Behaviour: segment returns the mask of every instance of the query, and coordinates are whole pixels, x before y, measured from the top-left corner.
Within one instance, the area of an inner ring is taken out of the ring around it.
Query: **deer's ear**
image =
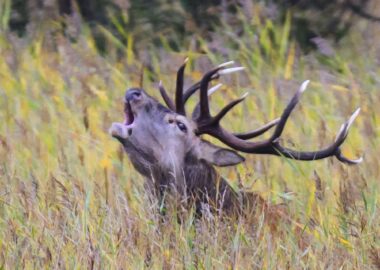
[[[237,153],[237,152],[232,150],[219,147],[206,141],[202,140],[200,144],[199,151],[198,155],[200,159],[203,159],[209,162],[214,165],[219,166],[229,166],[238,164],[246,160],[245,159],[245,158]]]

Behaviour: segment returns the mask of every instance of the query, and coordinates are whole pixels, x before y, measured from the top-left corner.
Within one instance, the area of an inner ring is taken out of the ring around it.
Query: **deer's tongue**
[[[125,120],[124,124],[126,125],[130,125],[132,124],[134,120],[134,116],[129,102],[126,102],[124,106]]]

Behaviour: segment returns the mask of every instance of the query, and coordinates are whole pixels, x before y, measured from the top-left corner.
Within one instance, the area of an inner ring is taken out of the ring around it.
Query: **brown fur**
[[[129,101],[134,117],[133,123],[129,126],[122,123],[114,123],[110,129],[110,133],[122,143],[135,169],[146,178],[147,186],[152,194],[161,199],[165,192],[178,195],[181,202],[188,204],[195,204],[198,213],[200,213],[205,205],[210,206],[217,211],[240,213],[252,213],[256,208],[267,209],[268,205],[258,195],[242,192],[235,192],[224,178],[223,180],[213,166],[223,166],[234,165],[245,160],[239,154],[232,150],[221,148],[202,139],[194,134],[194,126],[191,120],[179,115],[163,106],[157,101],[139,89],[141,95]],[[177,127],[179,121],[186,127],[186,131],[182,131]]]

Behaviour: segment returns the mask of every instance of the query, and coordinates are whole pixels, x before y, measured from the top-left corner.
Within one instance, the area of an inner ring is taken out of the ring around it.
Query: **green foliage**
[[[0,3],[0,29],[3,30],[3,31],[8,29],[9,19],[10,21],[11,9],[11,0],[5,0]]]
[[[311,1],[305,0],[269,1],[259,0],[255,1],[249,0],[234,1],[230,0],[183,0],[179,1],[169,0],[153,0],[149,1],[133,0],[70,0],[48,1],[24,0],[3,0],[3,6],[7,8],[3,16],[3,26],[9,27],[21,35],[28,35],[30,30],[48,20],[59,20],[64,23],[64,17],[79,16],[90,25],[99,50],[103,53],[107,52],[102,29],[98,32],[98,27],[106,30],[116,36],[123,45],[127,43],[126,33],[135,35],[136,49],[146,48],[150,45],[161,46],[163,36],[170,47],[177,51],[194,41],[194,37],[200,36],[209,41],[213,40],[215,30],[226,24],[236,29],[242,29],[244,21],[251,20],[264,20],[269,19],[276,23],[286,23],[290,11],[293,15],[290,33],[306,52],[317,47],[312,38],[321,37],[337,41],[341,40],[358,21],[359,17],[379,22],[380,18],[376,16],[376,0],[358,0],[354,3],[350,0],[319,0]],[[236,18],[242,12],[246,18],[242,21]],[[254,7],[260,7],[260,12],[252,12]]]

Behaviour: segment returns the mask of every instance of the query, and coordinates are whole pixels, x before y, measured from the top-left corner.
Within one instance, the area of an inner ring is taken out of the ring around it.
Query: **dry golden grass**
[[[281,48],[270,43],[265,27],[274,27],[263,24],[259,39],[266,53],[249,45],[254,36],[243,36],[237,44],[225,43],[228,59],[212,52],[200,57],[190,49],[178,54],[166,49],[148,51],[151,70],[145,69],[144,87],[153,95],[157,96],[156,86],[160,78],[169,89],[174,85],[175,70],[186,54],[192,57],[187,82],[195,80],[211,65],[232,59],[247,67],[247,73],[224,78],[225,86],[212,100],[213,109],[220,108],[225,102],[248,91],[251,95],[243,106],[235,110],[224,122],[225,127],[236,130],[249,130],[279,115],[291,96],[303,80],[310,79],[312,83],[291,118],[283,136],[284,143],[304,150],[318,148],[332,141],[342,122],[360,105],[362,111],[352,128],[343,149],[347,156],[355,157],[364,153],[364,162],[357,166],[344,166],[334,159],[305,163],[274,157],[249,156],[244,165],[219,171],[237,187],[238,174],[244,185],[257,192],[270,203],[285,203],[290,222],[278,221],[276,233],[264,221],[264,212],[255,225],[239,218],[235,223],[224,222],[212,214],[197,221],[190,210],[180,225],[175,210],[170,209],[164,219],[158,214],[156,206],[149,203],[143,188],[143,179],[134,170],[118,144],[106,133],[110,123],[122,119],[121,98],[126,87],[138,85],[142,63],[129,47],[121,58],[110,41],[107,57],[97,54],[92,37],[84,32],[74,44],[58,34],[52,35],[42,33],[32,38],[19,39],[9,34],[0,35],[0,180],[0,269],[314,269],[366,269],[379,268],[380,226],[378,205],[380,164],[378,160],[380,111],[379,52],[374,44],[370,48],[359,31],[344,41],[344,48],[337,48],[335,56],[317,61],[318,54],[303,56],[288,36],[288,26],[274,28]],[[380,46],[380,39],[372,38],[371,42]],[[207,43],[203,43],[204,50],[208,51]]]

